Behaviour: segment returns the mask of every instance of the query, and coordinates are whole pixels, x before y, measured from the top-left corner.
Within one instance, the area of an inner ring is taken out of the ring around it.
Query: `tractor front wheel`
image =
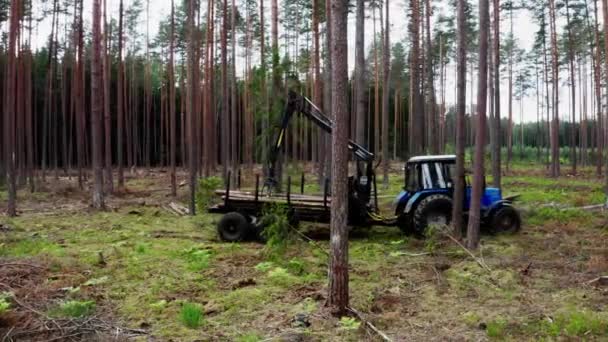
[[[419,203],[414,212],[413,219],[415,233],[423,235],[428,227],[433,225],[444,226],[450,224],[452,213],[452,201],[450,197],[442,194],[435,195],[432,195],[425,198]]]
[[[490,222],[492,231],[496,233],[515,233],[519,231],[521,227],[521,219],[519,214],[516,209],[510,206],[504,206],[496,210],[493,215]]]

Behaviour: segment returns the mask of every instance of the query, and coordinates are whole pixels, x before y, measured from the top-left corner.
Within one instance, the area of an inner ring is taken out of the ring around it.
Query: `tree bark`
[[[365,136],[366,121],[365,86],[365,45],[364,41],[365,33],[365,0],[356,0],[356,20],[355,67],[354,78],[355,100],[356,136],[356,141],[363,146],[368,147],[368,146]],[[320,0],[313,0],[318,2]]]
[[[101,0],[94,0],[92,12],[93,32],[93,41],[91,73],[91,139],[92,156],[94,175],[94,184],[92,198],[94,209],[105,209],[103,186],[102,151],[102,127],[103,99],[102,94],[103,88],[101,51],[102,47],[101,20]]]
[[[347,22],[348,2],[344,0],[331,0],[332,10],[331,23],[332,37],[331,41],[333,66],[331,70],[332,80],[332,112],[334,116],[335,127],[332,136],[332,153],[333,157],[332,174],[345,176],[348,172],[348,136],[349,132],[348,119],[348,80],[347,57]],[[343,315],[346,311],[349,300],[348,249],[348,231],[347,224],[348,202],[348,182],[347,177],[335,177],[332,182],[331,224],[329,282],[329,288],[328,303],[336,314]]]
[[[466,140],[465,127],[466,97],[466,72],[467,60],[466,51],[467,47],[465,27],[465,0],[458,0],[457,5],[457,99],[455,136],[456,134],[456,170],[453,179],[455,188],[454,195],[452,219],[453,233],[454,237],[458,239],[462,238],[463,222],[463,203],[465,196],[465,177],[464,173],[465,153],[465,138]]]
[[[553,107],[553,113],[551,129],[552,130],[551,139],[551,149],[552,153],[551,174],[552,177],[559,177],[560,171],[559,130],[559,62],[558,45],[556,27],[556,15],[555,0],[549,0],[550,25],[551,37],[552,65],[552,80],[553,88],[552,86],[553,93],[552,97]]]
[[[17,58],[18,36],[20,16],[19,8],[20,4],[20,0],[11,0],[11,4],[9,30],[8,54],[5,79],[4,100],[4,137],[6,178],[8,194],[7,205],[7,215],[14,218],[17,214],[16,209],[16,197],[17,193],[16,182],[15,157],[16,152],[15,145],[15,117],[16,104]]]
[[[484,158],[486,127],[487,82],[487,71],[488,31],[490,30],[489,19],[489,8],[488,0],[479,0],[479,57],[477,103],[477,120],[474,161],[474,169],[471,200],[469,214],[469,219],[467,233],[467,247],[470,249],[477,249],[479,242],[481,199],[484,189]]]
[[[105,174],[104,178],[105,182],[105,189],[106,193],[111,193],[113,189],[112,160],[112,144],[111,139],[112,133],[110,104],[111,106],[110,85],[111,81],[110,42],[111,33],[107,18],[107,0],[104,0],[104,12],[103,16],[104,20],[104,36],[103,61],[102,65],[103,71],[103,111],[105,135]]]
[[[169,63],[168,77],[169,79],[169,110],[170,122],[169,126],[170,148],[170,160],[171,172],[170,176],[171,180],[171,194],[174,198],[177,194],[176,171],[176,149],[177,145],[176,136],[176,104],[174,68],[174,56],[175,34],[175,11],[174,0],[171,0],[171,17],[170,40]]]
[[[196,91],[198,82],[196,78],[196,72],[195,70],[198,66],[195,49],[196,43],[195,1],[191,0],[189,4],[188,17],[188,30],[189,34],[188,47],[188,90],[187,99],[188,103],[189,145],[189,184],[190,188],[189,205],[189,212],[193,217],[196,213],[195,196],[197,186],[196,182],[197,174],[197,159],[196,122],[195,118],[196,114]]]
[[[389,126],[389,108],[390,86],[390,43],[389,0],[385,0],[385,15],[383,57],[383,80],[382,103],[382,152],[383,174],[383,184],[385,189],[388,189],[389,183],[389,135],[390,131]]]
[[[493,185],[497,188],[501,188],[501,134],[501,110],[500,86],[501,82],[500,75],[500,21],[500,0],[493,0],[494,30],[493,48],[494,92],[494,110],[493,108],[494,117],[492,123],[492,129],[494,132],[494,143],[492,147],[492,165]]]

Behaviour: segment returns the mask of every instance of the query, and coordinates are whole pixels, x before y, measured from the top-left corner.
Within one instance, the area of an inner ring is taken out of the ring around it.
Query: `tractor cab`
[[[436,156],[419,156],[409,159],[404,168],[405,176],[405,185],[403,190],[396,199],[395,213],[399,220],[399,225],[403,230],[419,234],[423,234],[429,224],[446,224],[450,223],[456,173],[455,169],[456,155],[438,155]],[[501,189],[485,187],[482,197],[482,219],[485,223],[498,226],[497,230],[508,231],[518,230],[520,223],[519,215],[511,205],[511,199],[503,199]],[[465,177],[465,194],[462,200],[465,213],[469,210],[471,201],[472,189]],[[500,212],[498,219],[502,219],[501,223],[495,220]]]

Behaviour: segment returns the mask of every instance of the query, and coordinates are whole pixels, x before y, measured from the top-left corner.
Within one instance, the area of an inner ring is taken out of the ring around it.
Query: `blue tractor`
[[[410,158],[405,167],[405,187],[396,199],[395,215],[397,219],[397,224],[405,233],[422,235],[429,225],[448,225],[451,219],[454,188],[456,156],[452,155],[442,155],[440,156],[422,156]],[[481,205],[482,209],[481,216],[483,226],[493,232],[507,232],[511,233],[519,231],[521,227],[521,219],[519,213],[513,206],[513,202],[518,196],[503,198],[501,190],[497,188],[485,187]],[[463,206],[466,219],[471,202],[472,187],[466,182],[464,198],[460,199],[465,202]]]
[[[405,188],[397,197],[395,216],[387,218],[381,215],[378,204],[378,193],[374,163],[375,156],[363,146],[351,140],[348,144],[356,164],[356,171],[352,176],[336,175],[342,177],[348,177],[348,224],[354,227],[397,226],[406,233],[422,236],[429,225],[438,224],[449,224],[451,219],[454,187],[453,178],[456,160],[456,156],[426,156],[414,157],[407,162],[405,169]],[[329,223],[331,197],[329,183],[326,182],[323,196],[303,195],[303,187],[300,195],[292,194],[290,178],[286,193],[278,192],[280,183],[277,174],[277,161],[284,144],[290,120],[298,113],[318,126],[328,134],[332,133],[334,124],[332,120],[324,115],[310,100],[290,91],[275,143],[268,156],[267,178],[260,192],[258,179],[254,192],[231,191],[229,181],[225,191],[220,190],[216,192],[222,196],[222,203],[209,208],[210,212],[226,214],[218,224],[218,231],[221,238],[226,241],[241,241],[251,236],[259,236],[264,229],[265,224],[259,219],[263,216],[264,208],[270,204],[286,205],[291,222],[304,221],[322,223]],[[482,220],[486,226],[497,232],[515,232],[520,229],[521,220],[517,211],[512,205],[513,198],[503,198],[500,189],[486,188],[482,200]],[[458,199],[464,201],[465,216],[470,206],[471,188],[467,185],[464,198]]]

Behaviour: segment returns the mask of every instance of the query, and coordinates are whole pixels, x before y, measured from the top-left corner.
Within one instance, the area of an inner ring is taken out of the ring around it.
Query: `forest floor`
[[[35,193],[19,192],[19,217],[12,219],[0,215],[0,340],[97,340],[188,341],[346,341],[379,340],[355,319],[332,317],[324,306],[327,286],[328,226],[303,224],[302,229],[316,239],[314,243],[296,240],[281,254],[272,253],[260,243],[221,243],[214,228],[220,216],[205,214],[194,217],[180,216],[168,207],[172,202],[185,203],[187,187],[180,187],[177,200],[169,197],[168,173],[155,170],[128,176],[125,191],[110,197],[106,213],[89,209],[89,192],[79,190],[74,178],[47,176],[47,183]],[[505,195],[519,193],[524,222],[522,231],[514,235],[482,235],[481,256],[488,268],[481,268],[466,252],[445,237],[422,240],[406,237],[395,227],[353,230],[350,245],[350,304],[394,341],[495,340],[608,340],[608,286],[589,281],[608,274],[608,213],[570,208],[604,203],[603,182],[588,168],[576,176],[548,179],[541,165],[519,165],[503,179]],[[399,165],[394,166],[389,189],[381,191],[382,206],[388,211],[404,181]],[[6,193],[0,192],[0,209],[5,207]],[[317,191],[312,184],[306,190]]]

